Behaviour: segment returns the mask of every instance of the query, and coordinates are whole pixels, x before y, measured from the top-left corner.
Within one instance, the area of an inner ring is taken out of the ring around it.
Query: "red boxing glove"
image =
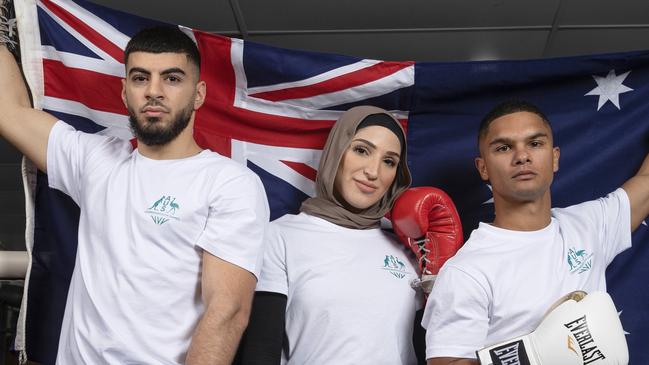
[[[463,236],[461,222],[455,206],[450,197],[442,190],[432,187],[417,187],[408,189],[397,199],[391,212],[391,219],[394,231],[401,241],[405,245],[413,251],[418,259],[421,277],[412,283],[413,287],[421,287],[426,295],[430,293],[436,276],[443,264],[456,253],[463,243]]]

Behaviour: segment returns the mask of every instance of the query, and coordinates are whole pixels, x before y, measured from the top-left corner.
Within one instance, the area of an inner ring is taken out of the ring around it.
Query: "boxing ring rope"
[[[28,253],[25,251],[0,251],[0,280],[21,280],[25,278],[28,266]]]

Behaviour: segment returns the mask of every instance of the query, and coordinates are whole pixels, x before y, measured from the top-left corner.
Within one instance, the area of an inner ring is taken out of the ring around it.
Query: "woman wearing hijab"
[[[391,208],[396,198],[410,185],[411,179],[407,164],[404,132],[398,121],[383,109],[367,106],[353,108],[344,113],[331,130],[322,154],[316,181],[316,196],[302,203],[299,215],[286,215],[271,223],[251,319],[241,353],[243,364],[280,364],[297,364],[390,364],[416,364],[412,341],[414,314],[422,302],[408,283],[417,276],[415,266],[406,252],[393,235],[380,229],[380,220]]]

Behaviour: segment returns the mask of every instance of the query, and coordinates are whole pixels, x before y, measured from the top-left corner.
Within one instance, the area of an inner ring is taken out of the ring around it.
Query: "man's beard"
[[[171,122],[165,127],[161,125],[160,117],[146,117],[146,122],[139,123],[132,108],[128,107],[130,127],[133,134],[139,142],[149,146],[159,146],[167,144],[173,140],[188,126],[193,110],[193,103],[190,103],[187,107],[179,111],[176,115],[172,116]],[[162,105],[158,102],[154,101],[147,104],[151,106]]]

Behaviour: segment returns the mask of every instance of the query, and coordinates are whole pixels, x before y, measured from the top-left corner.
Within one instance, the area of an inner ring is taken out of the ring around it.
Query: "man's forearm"
[[[19,68],[13,56],[4,45],[0,45],[0,136],[7,140],[31,160],[42,171],[46,171],[46,161],[48,137],[51,130],[57,119],[49,114],[31,108],[26,86]]]
[[[19,107],[30,107],[29,99],[24,81],[18,65],[13,56],[8,50],[4,44],[0,44],[0,90],[3,90],[0,94],[0,108],[0,123],[3,123],[5,118],[1,118],[6,112]]]
[[[622,187],[626,191],[630,201],[631,211],[631,231],[635,230],[647,216],[649,213],[649,155],[645,157],[645,158],[641,166],[635,176],[626,181]]]
[[[186,365],[227,365],[231,364],[235,354],[241,337],[248,323],[249,311],[242,307],[232,311],[230,314],[224,314],[222,309],[214,309],[206,311],[195,330],[186,360]]]

